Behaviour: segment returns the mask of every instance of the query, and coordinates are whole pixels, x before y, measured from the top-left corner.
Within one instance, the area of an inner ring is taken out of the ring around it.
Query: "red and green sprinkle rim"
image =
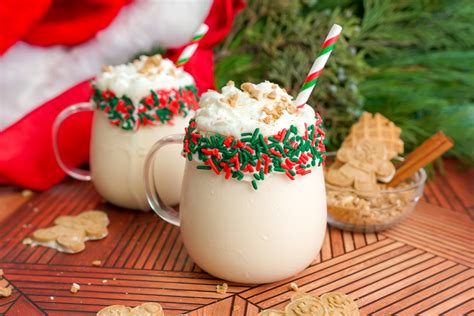
[[[317,113],[315,125],[306,126],[303,135],[299,135],[297,127],[293,125],[287,129],[283,129],[275,135],[268,137],[264,137],[258,128],[252,133],[242,133],[240,139],[232,136],[223,136],[218,134],[210,136],[203,135],[196,128],[196,123],[193,118],[186,129],[183,147],[183,156],[190,161],[196,160],[200,162],[196,168],[200,170],[209,170],[228,179],[232,178],[241,181],[246,174],[252,177],[251,183],[254,190],[258,190],[258,182],[265,180],[267,175],[271,173],[282,173],[292,180],[299,176],[303,176],[312,172],[311,168],[325,163],[326,151],[324,141],[324,134],[321,117]]]
[[[130,98],[126,96],[118,97],[110,90],[103,91],[92,85],[94,90],[92,98],[99,109],[105,112],[110,123],[119,127],[125,130],[136,130],[141,126],[155,126],[159,124],[166,124],[173,125],[173,117],[177,115],[186,117],[190,110],[195,110],[199,107],[197,91],[196,87],[192,85],[178,88],[163,90],[151,90],[149,95],[141,99],[138,105],[134,105]]]

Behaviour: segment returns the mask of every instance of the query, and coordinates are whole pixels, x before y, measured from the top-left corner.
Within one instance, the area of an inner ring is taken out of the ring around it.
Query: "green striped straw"
[[[209,28],[206,24],[201,24],[197,31],[188,45],[182,52],[177,61],[176,66],[181,67],[185,65],[189,60],[195,52],[199,44],[199,42],[204,36],[207,32]]]
[[[301,88],[300,92],[297,97],[294,101],[294,105],[300,108],[304,106],[308,100],[318,80],[321,75],[335,45],[342,31],[342,27],[336,24],[334,24],[330,30],[323,44],[320,52],[318,56],[314,62]]]

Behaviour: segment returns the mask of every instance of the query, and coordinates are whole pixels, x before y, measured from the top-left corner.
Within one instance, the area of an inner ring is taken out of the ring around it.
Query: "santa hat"
[[[195,53],[184,69],[195,77],[196,84],[201,92],[214,87],[212,47],[226,36],[230,29],[235,15],[243,6],[242,0],[187,0],[177,1],[155,0],[87,0],[79,1],[57,0],[3,0],[0,4],[0,17],[9,31],[0,33],[0,95],[2,114],[0,120],[0,174],[0,183],[10,183],[34,189],[46,189],[58,182],[64,177],[54,158],[51,136],[52,123],[60,111],[69,105],[89,99],[91,92],[87,80],[99,71],[102,65],[124,63],[140,53],[149,51],[158,45],[168,49],[168,57],[175,58],[203,20],[211,27]],[[66,121],[61,131],[60,144],[65,160],[72,165],[86,163],[88,159],[91,115],[80,114]]]

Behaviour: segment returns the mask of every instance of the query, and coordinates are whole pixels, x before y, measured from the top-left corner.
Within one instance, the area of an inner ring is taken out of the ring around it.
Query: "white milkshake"
[[[192,259],[205,271],[217,277],[235,282],[252,284],[272,282],[292,276],[305,268],[314,260],[322,245],[326,228],[326,203],[322,167],[315,167],[311,173],[292,182],[283,175],[271,176],[260,185],[258,191],[254,191],[250,185],[236,181],[229,181],[210,172],[203,172],[197,169],[195,162],[188,162],[185,171],[180,209],[182,239]]]
[[[240,283],[264,283],[282,280],[299,272],[309,265],[318,253],[324,238],[326,226],[326,197],[322,167],[325,151],[323,140],[324,134],[320,128],[321,119],[308,104],[298,110],[291,102],[292,97],[276,85],[269,82],[264,82],[257,85],[246,83],[239,89],[230,83],[219,92],[209,91],[201,96],[200,106],[184,135],[183,155],[187,158],[181,195],[179,219],[174,218],[175,214],[162,203],[155,202],[151,172],[146,172],[147,192],[155,211],[169,222],[180,225],[184,244],[191,257],[202,269],[217,277]],[[163,144],[170,143],[169,139],[157,143],[147,159],[147,165],[151,165],[154,155]]]
[[[150,209],[147,202],[143,179],[143,170],[146,154],[157,140],[165,136],[183,132],[198,105],[197,91],[192,76],[174,65],[170,60],[164,59],[159,55],[149,57],[143,56],[131,63],[115,66],[104,67],[103,71],[92,83],[94,93],[90,102],[73,105],[62,111],[55,121],[53,129],[54,151],[59,165],[66,173],[79,180],[92,180],[98,192],[108,201],[122,207],[146,211]],[[57,144],[57,136],[61,124],[68,116],[83,111],[94,111],[90,156],[91,171],[70,168],[61,158]],[[165,202],[173,205],[178,203],[185,160],[180,156],[181,148],[177,145],[161,151],[159,161],[155,165],[157,185]]]
[[[144,187],[143,176],[143,168],[146,155],[153,144],[159,139],[165,136],[182,132],[189,122],[189,117],[183,117],[179,116],[174,118],[174,125],[144,126],[137,132],[127,131],[110,124],[102,110],[97,110],[94,115],[90,155],[92,180],[99,194],[108,201],[116,205],[127,208],[143,210],[149,210]],[[159,159],[155,165],[157,186],[162,194],[163,200],[170,205],[178,205],[181,188],[181,181],[184,171],[185,159],[180,156],[181,146],[175,145],[164,149],[158,154]]]

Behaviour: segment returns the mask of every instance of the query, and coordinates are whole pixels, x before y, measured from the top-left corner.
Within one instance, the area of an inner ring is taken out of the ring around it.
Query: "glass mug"
[[[65,173],[76,179],[84,181],[92,181],[99,194],[108,201],[121,207],[146,211],[150,209],[147,201],[143,179],[143,168],[146,155],[156,140],[164,136],[180,132],[187,126],[191,114],[185,117],[177,115],[173,118],[174,125],[162,124],[155,126],[142,126],[136,131],[125,130],[110,123],[105,113],[97,108],[96,104],[92,101],[73,105],[63,110],[56,119],[53,126],[53,147],[57,162]],[[85,111],[94,111],[90,151],[90,171],[69,167],[62,159],[59,151],[57,138],[61,124],[68,116]],[[179,146],[173,146],[163,151],[160,155],[160,162],[156,164],[156,177],[167,179],[166,183],[160,182],[159,188],[163,195],[163,200],[170,204],[178,204],[185,159],[179,155],[180,150]]]
[[[181,193],[179,213],[167,205],[161,190],[161,179],[156,177],[155,170],[156,163],[155,158],[166,145],[183,143],[184,135],[171,135],[160,139],[151,149],[145,161],[145,183],[148,200],[153,210],[167,222],[180,227],[183,242],[190,256],[198,266],[215,277],[239,283],[253,284],[275,282],[297,274],[311,264],[321,248],[326,230],[326,197],[322,167],[314,166],[311,173],[290,182],[285,175],[277,174],[267,178],[257,191],[239,181],[228,181],[222,176],[196,169],[197,161],[186,161]]]

